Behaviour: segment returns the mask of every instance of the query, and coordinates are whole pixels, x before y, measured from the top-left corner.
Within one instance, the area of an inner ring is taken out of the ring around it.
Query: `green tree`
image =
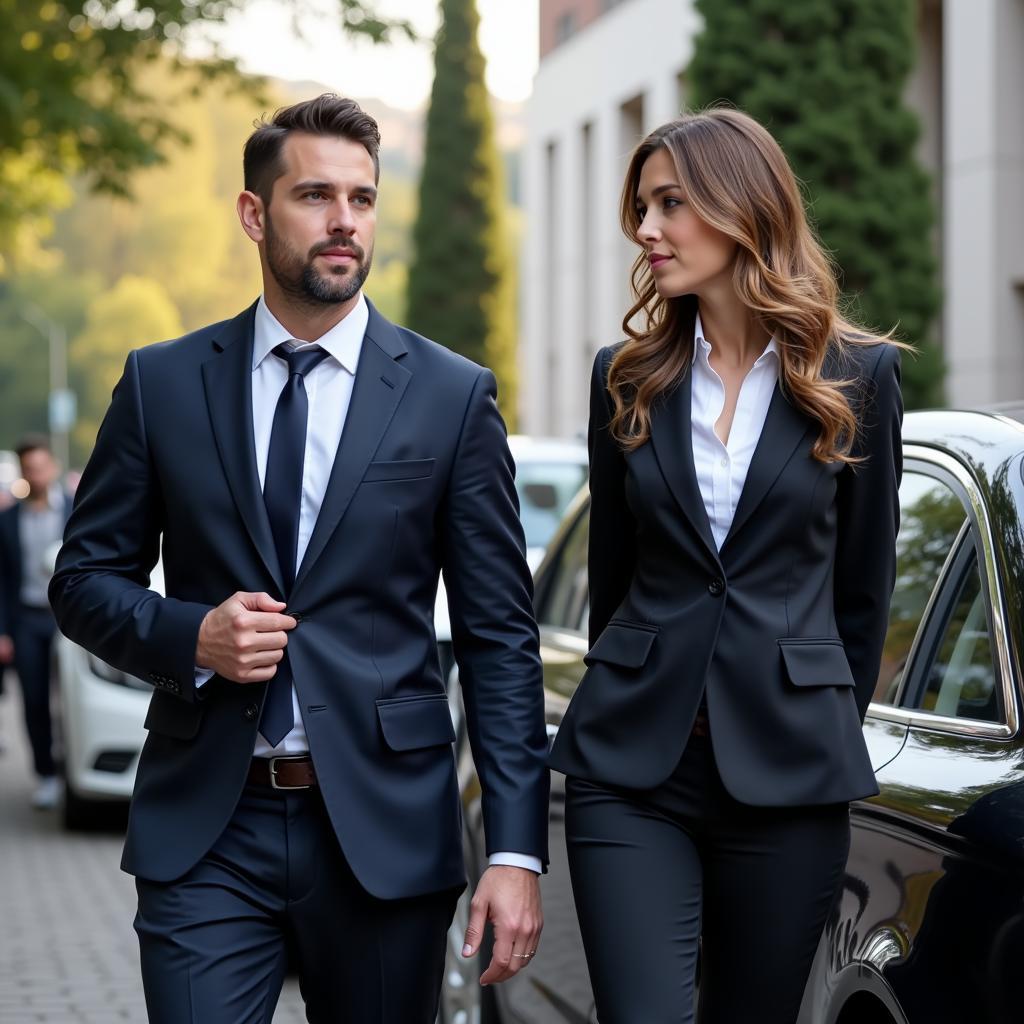
[[[180,95],[212,78],[252,91],[259,80],[242,76],[234,61],[215,49],[207,60],[186,58],[182,43],[204,25],[213,27],[247,6],[250,0],[148,0],[145,4],[122,0],[0,0],[0,169],[0,254],[12,255],[26,214],[39,218],[46,207],[39,195],[68,175],[84,173],[95,188],[118,195],[129,192],[132,170],[162,161],[173,144],[187,141],[190,133],[169,115]],[[396,30],[413,36],[408,22],[380,17],[375,0],[336,0],[340,24],[347,32],[383,42]],[[158,61],[168,62],[180,75],[174,92],[147,90],[141,69]],[[297,27],[309,8],[309,0],[297,0],[293,7]],[[19,187],[27,176],[33,188]]]
[[[425,155],[420,184],[418,212],[414,230],[414,258],[409,276],[407,321],[412,328],[493,369],[499,381],[499,403],[507,421],[515,417],[515,324],[513,308],[513,282],[503,219],[504,191],[489,99],[484,80],[485,62],[478,45],[478,15],[474,0],[441,0],[442,23],[435,45],[435,73],[426,130]]]
[[[71,378],[79,397],[79,417],[73,434],[74,454],[80,458],[91,450],[101,418],[109,403],[111,390],[121,375],[127,352],[141,345],[180,336],[183,332],[177,309],[159,281],[126,274],[113,288],[98,295],[87,307],[85,328],[72,341],[70,348],[70,366]]]
[[[931,324],[939,306],[933,238],[934,215],[930,180],[914,156],[920,125],[902,99],[914,58],[914,3],[910,0],[696,0],[705,23],[688,74],[696,107],[725,99],[751,114],[768,128],[783,147],[804,187],[818,235],[838,263],[845,300],[851,317],[866,326],[884,331],[896,327],[898,337],[915,345],[917,356],[904,359],[904,395],[909,407],[942,403],[942,359],[931,337]]]

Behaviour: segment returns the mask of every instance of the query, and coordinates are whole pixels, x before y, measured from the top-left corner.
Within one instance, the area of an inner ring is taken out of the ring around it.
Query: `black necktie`
[[[315,345],[294,350],[284,343],[273,350],[273,354],[288,362],[289,376],[278,400],[273,420],[263,493],[287,598],[295,577],[308,413],[308,401],[303,378],[329,354]],[[294,726],[292,704],[292,675],[286,650],[269,685],[259,727],[261,733],[268,743],[275,747]]]

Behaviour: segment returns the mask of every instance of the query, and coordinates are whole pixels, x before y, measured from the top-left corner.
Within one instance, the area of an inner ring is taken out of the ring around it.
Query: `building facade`
[[[585,431],[590,368],[597,349],[622,337],[622,319],[630,304],[629,269],[638,250],[624,240],[617,220],[622,178],[631,149],[651,129],[677,115],[687,103],[686,73],[701,24],[691,0],[540,0],[540,64],[528,106],[523,178],[526,238],[521,276],[520,428],[529,433],[569,436]],[[906,98],[922,119],[919,157],[933,177],[939,214],[936,243],[942,269],[943,308],[935,330],[947,362],[946,393],[951,405],[991,404],[1024,396],[1024,0],[918,0],[918,59]]]

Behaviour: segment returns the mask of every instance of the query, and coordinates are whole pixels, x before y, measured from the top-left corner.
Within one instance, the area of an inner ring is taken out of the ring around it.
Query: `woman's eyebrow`
[[[673,190],[681,190],[681,186],[678,182],[673,182],[660,185],[653,189],[651,193],[651,198],[655,198],[664,193]],[[642,198],[638,192],[636,199],[638,204],[643,202]]]

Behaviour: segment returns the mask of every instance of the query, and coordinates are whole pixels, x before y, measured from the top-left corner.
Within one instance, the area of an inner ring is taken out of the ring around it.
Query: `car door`
[[[827,928],[823,948],[831,965],[856,965],[823,983],[820,956],[807,991],[804,1020],[830,1021],[852,988],[870,991],[910,1024],[949,1020],[1010,1021],[1021,1005],[1014,959],[1024,955],[1024,875],[1020,850],[1024,832],[1024,790],[1016,692],[1003,624],[1003,584],[993,552],[992,527],[981,496],[965,467],[939,450],[909,446],[901,498],[901,534],[896,586],[878,686],[865,726],[881,793],[852,807],[851,851],[839,905]]]
[[[541,883],[545,923],[540,952],[528,970],[498,988],[503,1024],[586,1024],[591,1019],[593,1001],[571,889],[566,856],[564,821],[564,776],[553,771],[550,813],[550,866]],[[564,712],[585,668],[582,660],[587,648],[585,631],[588,612],[587,553],[589,530],[589,504],[584,496],[574,501],[537,575],[535,605],[540,632],[545,688],[546,716],[549,738],[553,739]]]

